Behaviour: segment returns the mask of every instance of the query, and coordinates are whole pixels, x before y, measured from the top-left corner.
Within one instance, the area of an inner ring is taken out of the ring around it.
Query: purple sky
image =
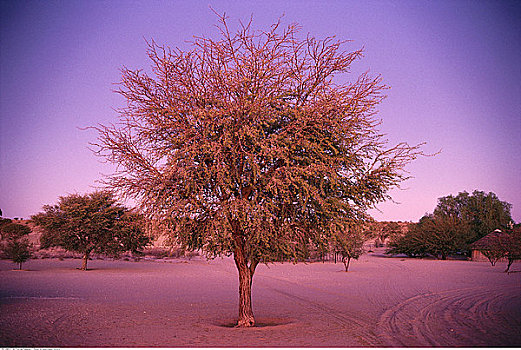
[[[88,150],[88,143],[96,140],[96,133],[78,128],[115,121],[114,109],[125,102],[112,91],[119,80],[121,67],[148,68],[145,39],[154,39],[159,43],[184,48],[193,35],[216,35],[216,18],[208,6],[229,15],[234,26],[238,19],[247,20],[253,14],[255,28],[266,28],[284,13],[283,23],[299,22],[305,32],[320,37],[335,35],[340,39],[352,39],[351,48],[365,47],[365,58],[354,65],[355,70],[382,74],[385,83],[393,87],[380,107],[382,127],[391,142],[406,141],[412,144],[427,141],[425,152],[443,151],[435,157],[419,159],[408,168],[414,178],[404,183],[403,189],[390,192],[397,203],[383,203],[372,213],[377,220],[418,220],[425,212],[432,212],[439,197],[476,189],[497,194],[501,200],[511,203],[513,220],[521,222],[521,24],[521,1],[349,1],[345,0],[333,1],[74,1],[1,1],[0,84],[0,204],[4,217],[27,217],[38,212],[44,204],[54,204],[61,195],[90,192],[102,176],[112,171],[112,166],[103,163]]]

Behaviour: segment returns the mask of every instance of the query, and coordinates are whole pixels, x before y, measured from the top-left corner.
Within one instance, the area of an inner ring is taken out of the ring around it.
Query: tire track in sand
[[[521,346],[521,298],[519,294],[520,288],[516,286],[497,289],[482,287],[457,289],[434,293],[421,294],[406,300],[387,310],[381,317],[378,323],[376,332],[385,346],[400,347],[495,346]]]
[[[365,346],[381,346],[381,343],[373,331],[374,324],[361,318],[359,313],[353,314],[343,311],[339,311],[333,308],[327,306],[322,303],[316,302],[276,288],[270,288],[270,289],[291,299],[291,300],[300,304],[306,308],[311,310],[316,313],[317,311],[329,318],[332,317],[342,328],[349,332],[349,336],[354,336]]]

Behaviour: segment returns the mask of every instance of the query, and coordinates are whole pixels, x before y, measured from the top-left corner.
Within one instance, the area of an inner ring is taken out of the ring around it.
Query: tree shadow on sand
[[[254,329],[257,328],[276,327],[289,325],[294,323],[294,321],[289,319],[269,318],[259,318],[256,322],[254,327],[250,327]],[[231,321],[227,320],[229,321],[224,321],[215,323],[216,326],[226,328],[230,328],[247,329],[249,328],[241,328],[237,327],[237,321]]]

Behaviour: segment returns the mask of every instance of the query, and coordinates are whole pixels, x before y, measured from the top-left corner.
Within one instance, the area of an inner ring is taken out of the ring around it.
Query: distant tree
[[[345,268],[345,272],[347,272],[350,264],[351,259],[357,260],[364,252],[363,245],[365,241],[365,237],[360,227],[352,227],[351,229],[347,228],[340,233],[335,236],[335,240],[334,247],[335,253],[340,254],[343,263]]]
[[[468,243],[473,242],[487,235],[497,229],[505,230],[512,220],[510,211],[511,209],[511,204],[501,201],[496,194],[491,192],[487,194],[481,191],[476,190],[470,195],[466,192],[461,192],[456,196],[449,195],[438,199],[438,204],[434,211],[434,216],[448,216],[460,219],[461,222],[465,222],[470,226],[471,234]]]
[[[43,249],[55,246],[61,247],[67,250],[83,254],[83,259],[81,270],[87,270],[87,262],[91,253],[105,254],[115,256],[121,252],[128,251],[137,252],[151,242],[150,238],[144,234],[143,217],[118,204],[111,193],[106,191],[100,191],[84,195],[75,194],[60,198],[57,205],[43,207],[44,211],[32,217],[33,222],[43,230],[41,238],[41,248]]]
[[[412,230],[402,236],[392,240],[389,244],[390,248],[387,253],[394,254],[406,254],[410,256],[421,256],[428,254],[446,259],[449,254],[460,252],[468,253],[470,244],[497,229],[506,229],[511,221],[510,210],[511,204],[500,201],[494,193],[486,194],[480,191],[474,191],[472,195],[462,192],[455,196],[450,195],[438,199],[438,203],[433,213],[425,215],[416,225],[412,225]],[[495,258],[491,256],[491,263]]]
[[[115,241],[113,247],[109,248],[108,253],[113,256],[118,257],[120,253],[127,251],[141,255],[142,253],[142,249],[148,245],[152,244],[150,236],[146,235],[144,230],[147,224],[144,216],[136,212],[126,210],[122,217],[116,224],[116,234],[114,235]]]
[[[467,243],[471,234],[469,226],[465,221],[462,221],[458,218],[451,215],[432,215],[422,218],[419,223],[418,228],[422,233],[424,240],[425,248],[426,252],[438,258],[439,256],[443,260],[447,259],[447,255],[467,250]]]
[[[491,263],[493,267],[499,259],[506,258],[507,260],[507,267],[505,272],[509,272],[512,263],[517,260],[521,260],[521,227],[514,227],[514,228],[503,231],[498,230],[484,237],[472,244],[472,248],[479,250]]]
[[[291,25],[282,31],[278,22],[267,31],[254,31],[249,24],[242,26],[234,33],[230,31],[225,16],[220,17],[220,39],[196,38],[190,51],[172,50],[152,43],[149,47],[153,76],[141,70],[124,69],[119,92],[127,101],[127,108],[120,111],[121,124],[95,127],[99,131],[98,153],[117,165],[119,171],[106,182],[122,194],[136,199],[150,218],[188,250],[202,249],[209,258],[221,255],[233,255],[239,276],[239,327],[254,326],[251,298],[252,279],[258,263],[267,263],[281,258],[294,261],[307,257],[309,243],[318,248],[330,246],[332,226],[363,222],[367,219],[366,210],[388,197],[387,191],[406,179],[403,167],[420,154],[419,147],[402,143],[390,148],[377,128],[376,107],[383,97],[381,79],[364,74],[350,82],[337,80],[338,74],[350,71],[351,64],[363,55],[360,50],[350,52],[343,50],[344,43],[333,39],[298,38],[299,25]]]
[[[481,253],[488,259],[492,266],[495,266],[497,262],[501,259],[505,257],[506,252],[502,247],[493,246],[488,249],[481,250]]]
[[[0,249],[3,254],[3,256],[19,264],[19,269],[21,270],[23,262],[27,261],[32,256],[31,249],[32,246],[25,237],[32,231],[28,226],[18,223],[14,223],[9,219],[0,219],[0,235],[3,241],[0,245]]]
[[[379,242],[380,245],[385,245],[386,240],[395,236],[401,234],[402,231],[400,225],[396,222],[381,222],[380,229],[378,232],[377,238]]]
[[[31,258],[32,254],[30,249],[32,245],[31,245],[27,239],[22,237],[16,238],[11,238],[6,241],[2,243],[0,247],[4,256],[11,260],[15,263],[19,263],[19,269],[22,270],[22,264]]]
[[[381,244],[385,244],[385,241],[389,238],[401,233],[401,229],[399,224],[396,222],[383,222],[381,233],[380,237],[379,237]]]
[[[424,232],[421,228],[419,223],[410,223],[408,231],[402,235],[396,235],[391,238],[388,243],[389,248],[385,253],[394,255],[399,254],[404,254],[410,257],[423,257],[428,254],[427,247],[425,243],[426,240],[424,236]]]
[[[17,239],[22,237],[31,233],[31,229],[27,226],[22,224],[16,223],[10,223],[10,222],[0,226],[0,231],[2,239]]]
[[[389,243],[390,248],[386,253],[393,254],[405,254],[412,257],[421,257],[429,254],[435,257],[444,260],[451,254],[462,251],[467,249],[467,243],[470,234],[468,225],[454,216],[442,215],[437,216],[430,214],[423,217],[417,224],[411,225],[411,229],[404,235],[398,237]]]
[[[4,218],[0,217],[0,231],[1,233],[1,229],[4,225],[12,223],[12,220],[7,218]]]
[[[508,249],[508,245],[510,241],[510,237],[507,233],[498,229],[491,233],[471,244],[471,248],[480,251],[488,259],[492,266],[496,265],[497,261],[505,257]]]

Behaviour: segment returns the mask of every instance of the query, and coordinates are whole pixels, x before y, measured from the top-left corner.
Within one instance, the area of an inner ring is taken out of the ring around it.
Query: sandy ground
[[[0,260],[0,345],[27,347],[330,347],[396,346],[401,347],[445,346],[521,346],[521,273],[504,274],[504,262],[495,267],[486,262],[415,260],[363,255],[359,261],[352,262],[351,271],[345,274],[342,264],[318,263],[293,265],[289,263],[259,266],[253,282],[253,304],[258,326],[251,329],[239,329],[231,327],[237,316],[237,274],[232,259],[161,262],[89,261],[90,271],[78,271],[79,260],[31,260],[24,265],[25,271],[13,271],[15,264]],[[513,270],[521,270],[521,263],[514,263]]]

